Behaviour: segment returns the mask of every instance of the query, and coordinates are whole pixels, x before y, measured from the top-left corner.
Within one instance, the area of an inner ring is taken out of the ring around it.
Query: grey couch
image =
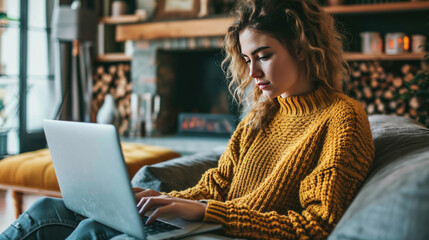
[[[379,115],[374,115],[369,117],[372,132],[376,151],[373,167],[364,184],[338,224],[331,234],[329,238],[333,240],[344,239],[429,239],[429,129],[408,118]],[[173,190],[181,190],[195,185],[203,173],[208,169],[217,166],[217,162],[225,147],[223,146],[211,151],[183,157],[141,168],[132,181],[133,186],[167,192]]]

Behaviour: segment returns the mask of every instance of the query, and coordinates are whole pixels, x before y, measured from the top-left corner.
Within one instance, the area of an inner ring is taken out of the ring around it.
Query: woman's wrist
[[[197,202],[204,203],[207,207],[208,203],[208,200],[197,200]]]

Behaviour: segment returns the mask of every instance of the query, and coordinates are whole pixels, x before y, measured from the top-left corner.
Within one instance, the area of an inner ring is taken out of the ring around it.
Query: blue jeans
[[[83,239],[88,240],[97,239],[135,239],[93,220],[82,216],[66,208],[62,200],[63,199],[47,198],[43,198],[38,200],[25,212],[0,235],[0,240],[19,240],[24,239],[28,240],[33,239],[66,239],[70,240],[77,239]]]

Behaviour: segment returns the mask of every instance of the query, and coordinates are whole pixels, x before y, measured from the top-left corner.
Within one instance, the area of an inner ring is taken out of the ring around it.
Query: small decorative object
[[[382,40],[379,33],[377,32],[364,32],[360,33],[362,44],[362,53],[367,54],[380,54],[382,51]]]
[[[142,124],[144,124],[144,108],[141,100],[142,100],[136,93],[132,93],[131,95],[130,102],[131,110],[130,125],[130,129],[129,133],[130,137],[139,137],[143,135],[142,130]]]
[[[200,12],[200,1],[202,0],[159,0],[159,5],[157,8],[157,12],[156,17],[157,19],[180,18],[190,18],[197,17]]]
[[[143,94],[142,99],[145,105],[145,132],[147,137],[151,137],[152,136],[154,131],[154,127],[153,125],[158,117],[160,110],[160,108],[161,100],[159,95],[155,95],[155,96],[150,93],[147,93]]]
[[[130,40],[127,40],[125,43],[125,55],[130,56],[132,56],[134,51],[134,42]]]
[[[204,17],[209,15],[209,0],[200,0],[200,10],[198,14],[198,17]]]
[[[144,9],[136,9],[135,14],[138,19],[138,21],[144,21],[148,19],[147,15],[146,14],[146,10]]]
[[[421,53],[425,52],[425,48],[426,38],[424,35],[412,35],[412,52],[415,53]]]
[[[385,37],[385,50],[386,54],[399,54],[409,50],[409,37],[404,34],[404,33],[399,32],[397,33],[387,33]]]
[[[80,8],[81,6],[81,1],[79,0],[74,0],[71,5],[71,9],[76,10]]]
[[[112,17],[118,17],[118,16],[126,14],[127,12],[128,7],[126,2],[124,1],[118,0],[114,0],[112,3]]]
[[[136,14],[138,14],[138,12],[145,11],[146,20],[147,19],[151,19],[154,17],[156,9],[157,3],[157,1],[155,0],[137,0],[137,7]]]
[[[112,124],[117,125],[117,122],[119,117],[119,113],[115,105],[113,96],[110,94],[106,94],[103,105],[102,106],[99,110],[97,114],[97,123],[106,124]]]

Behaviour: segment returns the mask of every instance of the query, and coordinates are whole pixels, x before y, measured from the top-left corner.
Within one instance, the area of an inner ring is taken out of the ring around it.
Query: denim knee
[[[89,240],[97,240],[110,239],[115,236],[122,234],[122,233],[111,228],[98,222],[93,219],[89,218],[82,221],[75,230],[67,239],[68,240],[82,239]]]
[[[63,239],[69,235],[77,226],[83,217],[67,209],[61,199],[47,198],[43,198],[38,200],[0,235],[0,239],[52,239],[53,237],[56,239]]]
[[[133,237],[126,234],[122,234],[115,236],[109,240],[138,240],[138,239]]]

